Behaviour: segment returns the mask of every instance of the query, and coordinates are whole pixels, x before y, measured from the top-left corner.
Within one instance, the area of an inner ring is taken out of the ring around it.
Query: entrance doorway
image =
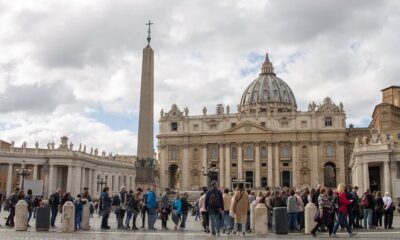
[[[265,177],[264,176],[261,180],[261,187],[262,187],[264,188],[268,186],[267,178]]]
[[[218,180],[218,172],[216,171],[210,171],[209,174],[209,186],[211,186],[211,182],[214,181],[216,181],[219,185]]]
[[[250,184],[250,186],[252,189],[254,184],[253,179],[253,171],[246,171],[245,174],[245,182]]]
[[[176,177],[177,177],[176,175],[178,167],[176,164],[171,164],[173,165],[170,165],[168,169],[169,173],[169,188],[172,189],[176,189],[176,183],[177,185],[176,179],[177,181]]]
[[[381,191],[381,183],[380,178],[381,180],[380,173],[380,167],[378,166],[373,166],[368,168],[369,170],[369,178],[370,188],[371,192],[377,191]]]
[[[332,162],[326,162],[324,166],[324,186],[329,187],[336,187],[336,165]]]
[[[289,171],[282,171],[281,176],[281,182],[282,187],[291,187],[291,172]]]

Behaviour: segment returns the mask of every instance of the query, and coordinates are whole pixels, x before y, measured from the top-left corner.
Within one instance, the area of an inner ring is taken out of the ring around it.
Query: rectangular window
[[[262,163],[262,167],[266,167],[267,165],[267,163]]]
[[[289,165],[289,163],[283,163],[284,168],[285,167],[288,167]]]
[[[261,122],[261,124],[260,125],[265,128],[266,127],[266,123],[265,122]]]
[[[217,124],[213,123],[209,125],[210,130],[215,130],[217,128]]]
[[[280,127],[283,128],[288,128],[289,126],[289,122],[287,121],[284,121],[280,122]]]
[[[301,121],[301,128],[307,128],[307,121]]]
[[[196,131],[200,130],[199,129],[199,125],[198,124],[194,124],[193,126],[193,130]]]
[[[236,163],[232,163],[232,167],[236,167],[238,165]]]
[[[178,127],[178,123],[176,122],[171,122],[171,131],[177,131]]]
[[[236,125],[236,123],[231,123],[231,128],[234,128]]]
[[[325,117],[325,127],[331,127],[332,125],[332,117]]]

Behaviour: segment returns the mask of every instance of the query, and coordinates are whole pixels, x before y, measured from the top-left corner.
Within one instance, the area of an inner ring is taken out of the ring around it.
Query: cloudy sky
[[[146,22],[150,19],[154,22],[151,45],[155,51],[155,115],[157,120],[161,108],[168,110],[171,104],[176,103],[182,110],[186,105],[190,110],[190,114],[200,114],[204,105],[213,113],[218,103],[236,106],[245,87],[257,76],[266,51],[269,52],[278,76],[287,82],[295,94],[300,110],[304,111],[310,101],[321,102],[325,96],[330,96],[336,103],[343,102],[347,115],[347,124],[353,123],[357,127],[368,126],[374,106],[381,101],[380,89],[393,85],[399,85],[400,67],[400,1],[327,1],[252,0],[166,1],[162,0],[70,1],[14,1],[0,0],[0,139],[20,145],[25,140],[31,148],[37,140],[42,147],[50,141],[59,142],[59,137],[66,134],[76,146],[80,143],[115,153],[136,154],[140,79],[142,50],[146,43]]]

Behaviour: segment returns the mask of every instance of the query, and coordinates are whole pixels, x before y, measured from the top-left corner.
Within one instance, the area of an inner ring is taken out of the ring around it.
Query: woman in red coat
[[[352,200],[348,200],[346,194],[345,189],[345,185],[341,183],[340,183],[337,188],[337,189],[339,208],[337,209],[338,219],[333,229],[333,234],[331,234],[335,237],[336,236],[336,232],[339,226],[340,225],[344,226],[349,234],[349,238],[357,234],[353,232],[352,231],[347,220],[347,207],[350,203],[351,205]]]

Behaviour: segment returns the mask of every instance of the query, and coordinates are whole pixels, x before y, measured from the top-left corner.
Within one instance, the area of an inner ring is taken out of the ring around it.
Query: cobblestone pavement
[[[192,216],[188,217],[187,229],[183,232],[167,231],[154,231],[142,230],[134,232],[130,230],[117,230],[115,215],[110,215],[109,225],[113,228],[107,231],[100,230],[100,222],[101,218],[96,215],[91,219],[91,231],[80,231],[72,233],[61,233],[60,229],[61,225],[59,215],[57,219],[57,228],[53,228],[48,232],[35,232],[35,219],[32,219],[30,223],[31,227],[26,232],[17,232],[12,228],[4,226],[5,221],[4,217],[8,216],[8,212],[2,212],[0,215],[0,239],[36,240],[37,239],[81,239],[87,240],[130,239],[153,240],[184,240],[217,239],[201,232],[200,222],[196,222]],[[395,217],[394,222],[395,229],[388,231],[382,230],[358,231],[357,239],[400,239],[400,217]],[[247,235],[245,239],[314,239],[309,235],[305,235],[301,233],[291,233],[287,235],[276,235],[271,233],[264,237],[257,237],[252,234]],[[219,239],[244,239],[235,236],[227,236],[223,234]],[[322,239],[328,237],[327,233],[322,233],[317,237]],[[347,237],[346,232],[338,232],[338,237]],[[141,218],[138,218],[137,227],[141,225]],[[157,221],[156,228],[160,229],[160,221]],[[169,221],[169,226],[172,230],[172,221]]]

